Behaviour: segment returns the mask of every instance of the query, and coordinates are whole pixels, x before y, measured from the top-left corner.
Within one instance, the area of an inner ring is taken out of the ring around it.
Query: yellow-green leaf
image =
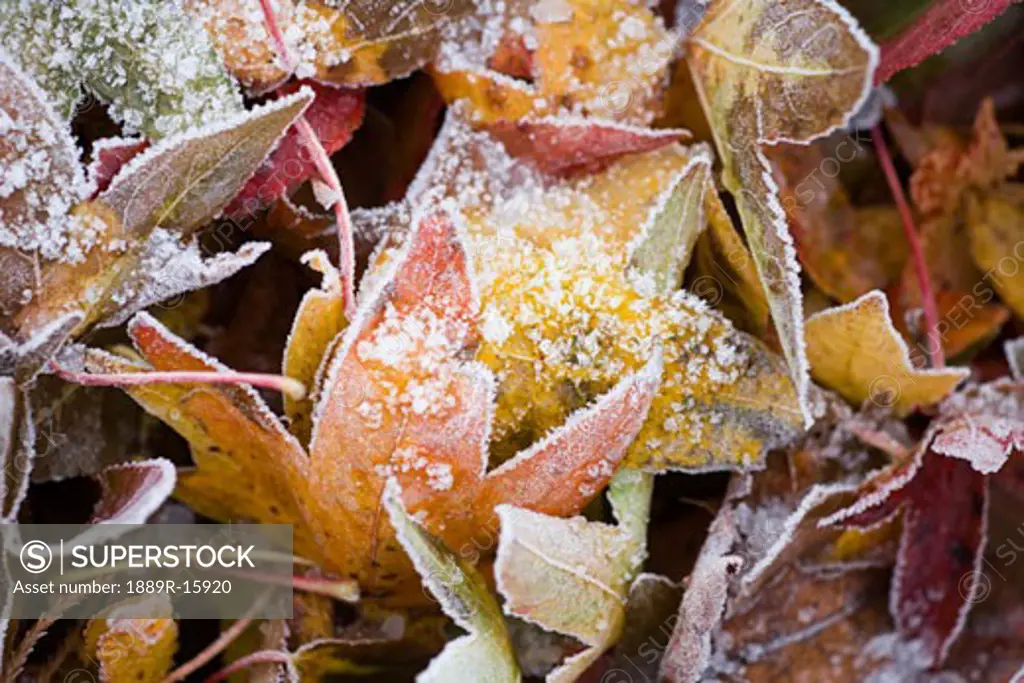
[[[803,310],[796,254],[763,145],[779,141],[804,143],[844,125],[867,99],[879,52],[846,10],[831,0],[733,2],[716,0],[687,42],[687,60],[722,159],[724,184],[734,196],[790,370],[806,423],[813,422],[806,353],[803,344]]]

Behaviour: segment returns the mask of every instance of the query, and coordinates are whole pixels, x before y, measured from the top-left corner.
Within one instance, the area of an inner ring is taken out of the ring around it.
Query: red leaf
[[[864,528],[876,525],[902,511],[903,527],[890,596],[890,610],[899,632],[907,640],[921,640],[934,665],[941,664],[958,636],[975,601],[975,590],[981,587],[978,573],[986,538],[989,479],[964,460],[946,456],[922,447],[918,449],[913,461],[888,468],[863,484],[860,502],[820,523]],[[924,443],[931,444],[931,434]]]
[[[688,132],[676,129],[654,130],[614,123],[602,123],[581,119],[565,119],[547,118],[533,121],[502,121],[489,126],[488,131],[504,145],[511,156],[527,160],[545,173],[562,176],[600,171],[622,155],[653,150],[688,137]]]
[[[293,127],[286,133],[285,137],[225,210],[226,215],[237,217],[250,213],[288,194],[305,181],[318,175],[315,162],[302,144],[298,131]],[[304,85],[315,90],[316,98],[304,115],[329,156],[347,143],[362,121],[365,109],[365,94],[363,90],[339,89],[311,81],[295,81],[277,90],[279,96],[290,94]]]
[[[881,62],[875,74],[875,84],[884,83],[898,72],[916,65],[925,59],[942,51],[962,38],[978,30],[1004,12],[1016,0],[936,0],[913,24],[881,45]]]
[[[88,169],[88,176],[95,184],[95,189],[91,198],[94,198],[109,187],[110,183],[120,170],[122,166],[148,147],[150,143],[145,139],[105,138],[95,142],[93,148],[93,158]]]

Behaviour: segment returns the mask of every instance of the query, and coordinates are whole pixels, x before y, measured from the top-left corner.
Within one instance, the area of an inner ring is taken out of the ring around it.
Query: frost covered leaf
[[[698,146],[676,180],[658,199],[659,206],[653,213],[631,254],[630,267],[633,271],[653,278],[657,291],[670,295],[679,287],[697,241],[707,224],[704,199],[712,185],[711,174],[712,161],[710,150]]]
[[[18,510],[27,490],[35,453],[35,425],[32,417],[30,401],[26,392],[18,386],[12,377],[0,377],[0,455],[3,459],[4,476],[0,482],[0,518],[5,522],[16,519]]]
[[[1014,0],[994,0],[978,4],[966,4],[957,0],[937,0],[919,15],[910,26],[881,45],[881,64],[875,76],[876,83],[884,83],[898,72],[916,65],[928,57],[939,53],[959,40],[977,31],[1000,15],[1012,4]]]
[[[55,4],[40,0],[7,3],[0,19],[0,40],[56,101],[60,115],[69,119],[81,94],[80,85],[110,105],[109,112],[129,130],[156,139],[212,123],[221,118],[242,111],[242,101],[236,87],[201,29],[183,12],[179,3],[142,0],[128,4],[114,0],[75,0]]]
[[[13,314],[31,298],[35,277],[35,264],[42,259],[53,259],[88,248],[88,235],[80,236],[68,229],[68,213],[73,205],[86,197],[88,190],[78,159],[78,150],[67,126],[51,109],[45,96],[25,73],[0,51],[0,263],[3,267],[4,277],[0,286],[0,314],[5,318]]]
[[[323,82],[350,85],[367,85],[383,83],[406,76],[432,59],[441,41],[455,30],[459,20],[478,8],[467,0],[425,1],[407,0],[384,8],[374,0],[358,0],[344,4],[326,0],[283,0],[275,4],[278,21],[291,53],[299,60],[294,72],[301,78],[315,78]],[[227,67],[243,84],[256,91],[264,91],[286,79],[289,73],[277,59],[271,38],[266,31],[258,3],[253,0],[188,0],[185,7],[204,24]]]
[[[944,455],[934,449],[933,433],[929,433],[909,460],[884,469],[861,485],[857,503],[823,520],[822,524],[867,529],[901,514],[902,528],[899,552],[891,587],[890,610],[899,632],[907,640],[920,640],[929,664],[941,665],[963,628],[967,616],[976,602],[973,591],[981,588],[975,578],[982,563],[988,517],[989,478],[975,470],[969,462]]]
[[[892,324],[887,299],[882,292],[875,290],[846,305],[829,309],[807,319],[805,329],[808,359],[814,379],[839,393],[852,403],[859,406],[868,400],[883,408],[890,408],[898,415],[906,415],[915,408],[936,404],[952,392],[954,388],[971,373],[965,368],[919,369],[914,367],[907,345]]]
[[[724,168],[722,181],[735,197],[746,235],[767,294],[777,332],[789,365],[806,424],[814,421],[809,396],[808,366],[803,343],[803,306],[795,251],[762,145],[778,142],[806,143],[845,124],[868,97],[878,51],[844,8],[829,0],[775,1],[737,4],[720,1],[713,3],[701,24],[688,39],[686,58],[712,128]]]
[[[507,38],[500,42],[492,40],[476,47],[453,42],[444,46],[432,74],[445,101],[468,100],[476,122],[483,124],[568,113],[646,124],[657,114],[660,92],[675,42],[660,18],[644,4],[627,0],[546,0],[533,5],[528,12],[509,21]],[[529,51],[517,50],[522,59],[514,60],[503,59],[516,36],[529,35]],[[526,81],[519,79],[526,60],[530,70]]]
[[[311,389],[303,400],[285,396],[284,407],[290,430],[302,444],[308,444],[312,433],[312,416],[315,402],[319,394],[319,374],[323,360],[348,324],[344,314],[344,301],[338,272],[331,264],[326,254],[320,251],[307,253],[303,258],[304,262],[323,276],[320,288],[310,290],[304,295],[294,318],[285,351],[283,363],[283,374],[298,380]]]
[[[100,681],[107,683],[160,683],[171,669],[174,655],[178,647],[178,625],[172,617],[173,609],[169,597],[161,594],[135,602],[125,602],[114,607],[105,616],[88,621],[83,635],[86,654],[98,663]],[[139,614],[145,614],[148,618],[139,618]],[[164,614],[154,619],[152,614]]]
[[[581,517],[562,519],[532,512],[515,506],[503,505],[496,508],[502,526],[495,566],[495,580],[499,591],[505,599],[504,611],[549,630],[576,637],[588,648],[569,658],[547,676],[548,683],[572,683],[601,655],[619,639],[626,616],[627,593],[646,555],[646,531],[653,479],[649,474],[626,470],[615,476],[609,494],[618,525],[588,521]]]
[[[521,678],[501,611],[494,599],[485,580],[468,562],[451,551],[443,542],[427,533],[404,509],[397,486],[392,482],[384,493],[384,503],[399,541],[412,560],[425,585],[439,602],[443,610],[460,627],[470,633],[447,644],[444,649],[417,678],[417,683],[446,683],[453,680],[470,680],[485,683],[518,683]]]
[[[93,523],[101,522],[113,524],[143,524],[170,496],[176,480],[176,470],[169,460],[154,459],[108,467],[95,477],[100,486],[101,496],[93,511]]]
[[[977,266],[985,273],[991,276],[991,282],[1003,301],[1020,317],[1024,317],[1024,269],[1017,267],[1009,268],[1009,262],[1016,264],[1020,259],[1014,250],[1020,250],[1024,240],[1024,185],[1009,184],[1003,188],[969,200],[967,219],[971,253]]]
[[[199,512],[219,520],[246,519],[295,525],[296,551],[339,575],[355,577],[371,596],[420,601],[415,573],[379,512],[384,484],[392,475],[402,483],[405,502],[430,530],[463,553],[487,542],[480,539],[496,534],[495,504],[510,503],[558,515],[574,515],[608,483],[644,418],[657,381],[657,364],[625,377],[615,388],[514,460],[487,473],[487,438],[493,405],[492,380],[486,370],[466,359],[477,339],[476,300],[468,278],[466,257],[453,225],[442,213],[423,218],[384,279],[340,338],[327,346],[308,454],[254,393],[238,386],[176,384],[128,387],[127,391],[149,411],[167,422],[190,442],[197,470],[181,474],[177,494]],[[150,365],[159,370],[221,370],[225,368],[175,337],[148,316],[140,315],[128,326],[136,346]],[[92,353],[90,370],[104,372],[145,369],[110,354]]]
[[[483,339],[475,357],[496,373],[500,384],[492,439],[494,455],[504,460],[562,423],[574,409],[612,387],[626,369],[639,370],[659,346],[664,346],[665,378],[644,428],[630,451],[629,464],[652,469],[720,469],[744,467],[757,461],[764,449],[788,440],[801,428],[793,388],[781,361],[754,339],[739,333],[698,299],[668,286],[678,275],[654,277],[641,271],[656,267],[679,269],[688,260],[690,239],[700,232],[705,213],[694,205],[691,187],[706,188],[708,159],[706,149],[670,145],[654,151],[623,157],[601,172],[558,182],[546,181],[513,161],[486,134],[453,134],[452,117],[410,193],[426,195],[436,189],[462,201],[475,280],[481,290]],[[649,249],[651,238],[665,250],[668,262],[632,256],[637,249]],[[679,197],[686,198],[688,211],[675,211]],[[666,248],[662,240],[677,240],[679,244]]]
[[[261,207],[289,194],[308,179],[318,177],[313,154],[303,142],[298,130],[289,128],[285,136],[224,211],[231,216],[250,215]],[[291,83],[278,90],[281,95],[294,93],[301,87],[311,88],[317,97],[303,115],[322,145],[327,155],[331,155],[345,145],[362,122],[365,106],[365,91],[340,89],[311,82],[307,84]]]
[[[103,138],[94,142],[92,148],[92,159],[88,167],[87,173],[90,184],[94,186],[94,197],[107,189],[114,178],[129,161],[147,148],[150,144],[149,140],[133,138]]]
[[[992,474],[999,471],[1014,452],[1024,452],[1024,386],[1018,381],[1002,380],[970,387],[956,394],[943,404],[942,411],[945,416],[932,443],[932,449],[939,453],[968,461],[975,470],[983,474]]]
[[[769,306],[752,256],[732,222],[715,187],[710,185],[705,195],[704,208],[707,219],[707,228],[698,239],[694,251],[693,275],[690,286],[693,292],[720,310],[741,329],[762,338],[769,329]]]
[[[680,130],[658,130],[570,117],[550,117],[531,120],[511,121],[499,121],[488,127],[488,132],[502,143],[511,156],[528,160],[544,173],[569,176],[578,173],[592,173],[600,170],[622,155],[650,151],[673,142],[681,141],[688,133]]]
[[[135,300],[148,304],[168,289],[166,282],[156,283],[157,293],[146,291],[147,275],[169,264],[179,252],[172,243],[187,240],[197,229],[216,216],[235,195],[293,121],[311,101],[313,95],[305,90],[209,127],[174,136],[150,148],[132,160],[96,200],[76,206],[66,229],[71,234],[89,235],[93,242],[77,252],[77,258],[58,259],[44,266],[39,287],[30,303],[20,310],[16,319],[22,334],[28,334],[72,308],[86,310],[81,330]],[[127,318],[130,307],[119,315]]]
[[[684,592],[677,619],[661,665],[660,678],[671,683],[695,683],[700,680],[711,654],[711,636],[720,623],[727,600],[729,584],[743,566],[743,558],[730,553],[738,537],[734,512],[729,505],[721,509],[712,525]]]

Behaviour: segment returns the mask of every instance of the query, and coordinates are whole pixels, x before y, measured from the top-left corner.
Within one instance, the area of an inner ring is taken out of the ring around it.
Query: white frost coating
[[[1024,391],[1018,383],[1006,377],[990,383],[968,387],[947,399],[940,408],[943,417],[931,446],[936,452],[968,461],[976,471],[986,475],[1000,470],[1014,450],[1024,451]]]
[[[750,586],[759,580],[791,542],[797,530],[812,509],[839,493],[856,491],[856,487],[848,484],[815,484],[802,499],[796,509],[785,520],[777,538],[759,561],[744,574],[742,580],[743,586]]]
[[[297,91],[286,96],[271,100],[250,110],[237,113],[198,128],[194,128],[160,141],[135,157],[126,164],[105,192],[100,195],[100,199],[108,198],[119,190],[121,186],[131,182],[134,176],[144,172],[155,163],[159,163],[159,158],[183,144],[213,137],[232,130],[248,122],[288,108],[298,102],[305,102],[296,117],[302,115],[315,98],[315,93],[309,87],[303,86]],[[272,151],[284,136],[288,127],[283,127],[277,140],[268,152]],[[253,173],[258,169],[252,168]]]
[[[98,524],[144,524],[148,518],[162,503],[168,499],[176,483],[176,468],[168,459],[157,458],[140,462],[135,462],[112,466],[104,470],[99,476],[103,477],[121,472],[136,471],[145,471],[153,475],[147,474],[146,486],[133,491],[131,496],[122,502],[112,514],[102,519],[93,520]]]
[[[1020,337],[1012,340],[1007,340],[1004,344],[1004,350],[1012,376],[1015,380],[1024,381],[1024,337]]]
[[[708,145],[701,143],[690,148],[693,152],[683,169],[675,173],[663,192],[657,198],[649,210],[640,230],[631,240],[627,246],[626,253],[627,262],[631,261],[635,252],[650,235],[655,223],[673,197],[678,186],[697,166],[704,166],[708,173],[706,181],[710,181],[710,172],[713,166],[713,159]],[[706,221],[699,221],[702,232],[706,227]],[[708,182],[699,190],[703,194]],[[703,212],[703,201],[697,211]]]
[[[209,366],[214,371],[228,373],[233,371],[218,360],[191,345],[168,330],[162,323],[146,312],[139,312],[128,322],[127,329],[130,338],[135,342],[137,327],[144,326],[154,329],[162,339],[184,353]],[[300,443],[284,426],[258,393],[250,385],[240,384],[235,387],[244,392],[252,403],[253,412],[251,416],[259,420],[260,424],[281,437],[295,453],[295,457],[301,460],[305,458],[304,451]]]
[[[544,437],[488,473],[489,477],[497,476],[514,469],[538,453],[547,449],[565,433],[576,430],[581,424],[589,421],[607,411],[609,407],[622,402],[627,393],[637,392],[639,396],[653,396],[661,380],[663,365],[662,354],[660,348],[640,371],[628,375],[609,391],[600,397],[590,405],[575,412],[561,426],[547,434]],[[637,430],[645,418],[651,400],[645,400],[645,406],[636,419]]]
[[[27,253],[36,253],[46,260],[78,261],[97,236],[91,231],[78,235],[67,215],[72,207],[92,192],[78,161],[78,150],[67,124],[54,112],[47,95],[0,49],[0,101],[11,100],[0,112],[0,137],[4,142],[0,165],[0,200],[8,204],[7,211],[0,210],[0,246],[14,248]]]
[[[87,168],[87,175],[90,185],[95,187],[97,183],[101,165],[101,153],[105,151],[115,151],[119,149],[133,147],[143,142],[143,138],[108,137],[110,138],[102,138],[93,142],[91,156],[91,160]],[[119,168],[115,177],[121,173],[122,168]]]
[[[204,259],[197,239],[193,239],[187,246],[182,246],[176,237],[158,228],[150,236],[146,254],[142,259],[137,270],[138,278],[124,284],[112,294],[111,298],[118,306],[117,310],[111,317],[104,319],[100,326],[105,327],[120,325],[137,312],[149,306],[216,283],[226,279],[253,263],[272,247],[269,242],[256,242],[244,244],[237,252],[220,253]]]

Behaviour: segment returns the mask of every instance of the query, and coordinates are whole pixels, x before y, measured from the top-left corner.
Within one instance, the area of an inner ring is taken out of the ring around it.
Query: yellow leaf
[[[865,295],[850,304],[826,310],[808,319],[806,326],[807,353],[815,380],[836,391],[857,406],[868,400],[899,415],[906,415],[916,407],[933,405],[947,396],[970,372],[964,368],[917,369],[912,362],[907,345],[892,324],[885,295],[876,290]]]
[[[163,680],[170,670],[177,647],[178,627],[172,616],[172,608],[168,597],[161,595],[146,600],[144,604],[124,603],[115,607],[103,618],[93,619],[87,624],[84,638],[87,653],[98,661],[100,683],[157,683]],[[165,615],[159,618],[138,618],[136,614],[148,614],[161,613]]]
[[[980,196],[971,196],[968,206],[968,222],[971,252],[976,264],[985,274],[983,281],[989,282],[1018,317],[1024,317],[1024,186],[1010,185]]]
[[[329,355],[330,348],[348,324],[344,314],[344,301],[338,273],[324,252],[318,250],[303,257],[303,261],[322,274],[323,280],[321,287],[307,292],[300,304],[292,325],[284,355],[282,374],[296,379],[311,389],[303,399],[296,399],[290,396],[284,396],[284,408],[290,430],[302,444],[308,444],[312,433],[312,415],[314,404],[319,393],[318,375],[323,359]]]
[[[716,0],[688,40],[686,57],[723,161],[723,184],[734,196],[791,373],[806,424],[814,420],[810,402],[807,359],[803,343],[803,319],[798,262],[763,145],[778,142],[806,143],[845,124],[867,99],[879,52],[845,9],[830,0],[732,2]]]
[[[494,69],[490,63],[466,63],[467,59],[440,59],[431,72],[445,101],[468,100],[477,124],[519,120],[526,117],[570,113],[648,124],[658,112],[661,88],[675,43],[661,21],[644,3],[627,0],[556,0],[521,17],[516,17],[509,34],[518,37],[524,31],[530,34],[530,44],[535,46],[525,55],[531,66],[530,83]]]

